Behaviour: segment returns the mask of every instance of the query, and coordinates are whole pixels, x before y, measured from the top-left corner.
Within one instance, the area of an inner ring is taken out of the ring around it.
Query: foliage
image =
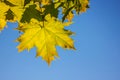
[[[16,29],[20,31],[22,33],[18,39],[15,41],[18,41],[20,43],[17,48],[18,48],[19,53],[20,52],[27,49],[28,50],[29,50],[34,47],[38,48],[37,49],[36,53],[37,51],[36,57],[41,56],[43,60],[44,60],[49,64],[56,57],[58,57],[58,55],[56,51],[56,46],[60,46],[63,48],[71,49],[75,49],[74,46],[73,40],[69,37],[74,33],[69,30],[64,29],[65,26],[69,26],[72,22],[72,20],[74,16],[74,14],[78,14],[86,11],[86,10],[89,6],[88,7],[89,1],[87,0],[0,0],[0,30],[3,30],[6,25],[7,22],[18,22],[18,26]],[[57,17],[60,15],[61,15],[61,17]]]

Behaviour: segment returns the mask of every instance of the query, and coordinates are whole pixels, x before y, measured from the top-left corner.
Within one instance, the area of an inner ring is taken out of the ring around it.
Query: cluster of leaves
[[[27,49],[28,50],[29,50],[34,47],[36,47],[36,57],[41,56],[43,60],[44,60],[49,64],[55,57],[59,57],[58,56],[56,49],[56,46],[60,46],[63,48],[71,49],[75,49],[74,46],[73,40],[69,37],[74,33],[69,30],[64,29],[65,26],[69,26],[72,22],[72,18],[74,17],[74,14],[78,14],[86,11],[86,10],[89,6],[88,7],[89,1],[87,0],[0,0],[0,31],[3,30],[6,25],[7,22],[18,22],[18,25],[17,30],[21,31],[22,33],[18,39],[15,41],[18,41],[20,43],[17,47],[19,52],[20,52]],[[58,17],[58,15],[60,15],[63,17]],[[62,14],[60,13],[61,11],[62,13]]]

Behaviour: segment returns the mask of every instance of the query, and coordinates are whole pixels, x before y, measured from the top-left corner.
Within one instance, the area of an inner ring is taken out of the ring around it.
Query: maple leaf
[[[49,65],[51,61],[54,60],[55,57],[58,57],[58,55],[56,51],[56,47],[54,46],[61,46],[62,48],[75,49],[73,43],[73,41],[69,36],[73,34],[71,31],[67,30],[64,29],[64,27],[69,25],[70,24],[72,23],[68,22],[70,23],[66,22],[68,23],[63,23],[59,21],[54,19],[55,18],[51,18],[51,17],[49,14],[45,17],[46,21],[42,22],[40,22],[35,19],[31,19],[30,23],[29,24],[25,23],[27,24],[21,24],[21,25],[18,29],[18,30],[22,30],[24,33],[17,39],[18,43],[19,41],[20,43],[17,48],[18,48],[19,52],[20,52],[26,49],[29,50],[33,47],[36,47],[37,48],[37,52],[36,57],[41,56],[43,60],[45,60]]]
[[[52,17],[56,17],[57,19],[58,15],[58,11],[59,12],[57,8],[55,8],[55,4],[53,3],[52,3],[48,5],[44,5],[43,8],[45,8],[44,13],[43,11],[44,15],[51,14]]]
[[[72,22],[73,17],[75,12],[78,14],[86,11],[89,6],[88,7],[89,1],[90,0],[0,0],[0,31],[3,30],[9,20],[9,22],[13,22],[17,21],[19,25],[17,28],[18,30],[22,32],[22,35],[16,40],[21,43],[17,46],[19,52],[20,52],[24,50],[28,50],[28,52],[31,48],[35,47],[37,48],[37,52],[36,56],[38,57],[41,56],[43,60],[45,60],[48,64],[52,63],[50,62],[56,58],[54,57],[58,57],[57,51],[56,50],[56,46],[60,46],[63,48],[71,49],[75,49],[73,43],[74,41],[69,37],[74,33],[69,30],[64,29],[65,26],[69,26]],[[62,13],[59,12],[61,11]],[[58,16],[61,15],[60,17]]]
[[[28,22],[29,23],[32,18],[34,18],[40,21],[42,20],[42,16],[40,15],[40,11],[36,9],[36,5],[34,3],[33,5],[29,5],[29,8],[28,6],[24,12],[24,14],[23,14],[20,22],[25,22],[23,23]]]

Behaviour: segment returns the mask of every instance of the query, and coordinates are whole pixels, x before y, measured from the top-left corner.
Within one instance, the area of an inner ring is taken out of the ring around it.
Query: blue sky
[[[65,50],[59,47],[57,47],[57,48],[60,58],[53,61],[50,67],[40,58],[35,58],[35,49],[32,49],[29,53],[26,51],[20,53],[19,54],[16,48],[16,46],[19,44],[13,41],[19,36],[19,34],[16,30],[12,30],[17,26],[17,22],[16,24],[10,23],[8,23],[8,28],[4,29],[0,35],[0,80],[120,80],[120,28],[120,4],[119,6],[120,1],[118,0],[91,0],[90,3],[91,8],[85,13],[78,16],[76,15],[74,19],[74,24],[73,24],[68,28],[71,30],[76,33],[76,35],[71,37],[75,40],[75,46],[77,50],[76,51],[70,50]]]

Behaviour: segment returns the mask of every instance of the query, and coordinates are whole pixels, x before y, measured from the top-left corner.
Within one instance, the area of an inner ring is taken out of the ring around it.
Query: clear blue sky
[[[14,42],[15,39],[19,36],[17,31],[13,30],[17,25],[18,24],[8,24],[8,26],[10,26],[0,33],[0,80],[120,80],[120,5],[120,1],[118,0],[91,0],[90,3],[91,8],[85,13],[80,16],[76,16],[74,19],[74,24],[73,24],[68,28],[77,33],[76,34],[75,36],[72,36],[75,41],[75,46],[77,50],[75,51],[69,50],[65,50],[58,47],[57,47],[60,57],[60,58],[53,61],[50,67],[40,58],[35,58],[35,49],[33,49],[28,53],[27,51],[21,52],[23,53],[18,53],[16,46],[19,44]]]

